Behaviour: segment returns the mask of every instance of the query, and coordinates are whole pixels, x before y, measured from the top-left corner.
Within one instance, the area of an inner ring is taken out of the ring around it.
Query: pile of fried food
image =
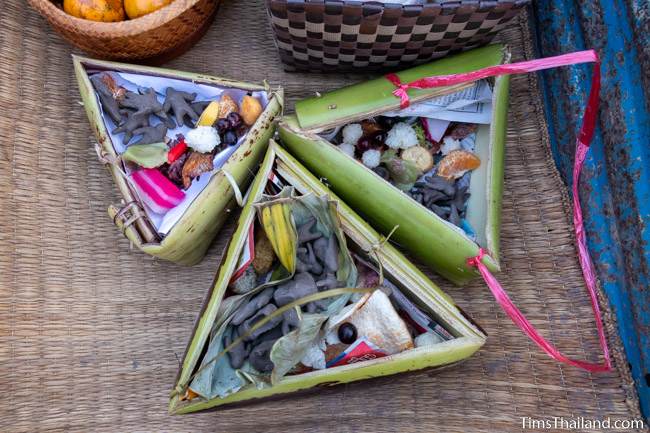
[[[200,175],[214,171],[214,157],[224,149],[237,145],[264,110],[262,104],[256,97],[249,94],[244,95],[239,102],[226,92],[217,100],[196,101],[197,94],[177,90],[172,87],[164,89],[164,99],[159,99],[157,91],[151,87],[130,91],[118,84],[118,79],[114,73],[106,71],[92,75],[90,79],[100,102],[104,115],[111,119],[117,126],[111,133],[122,137],[122,144],[126,149],[119,155],[127,170],[128,177],[143,203],[155,214],[164,214],[181,203],[185,197],[185,192]],[[173,138],[167,138],[168,131],[184,126],[191,129],[185,134],[178,134]]]
[[[127,19],[135,19],[155,11],[173,2],[175,0],[63,0],[54,2],[67,13],[75,17],[93,21],[108,22],[114,22],[123,21]]]
[[[186,398],[201,396],[205,398],[224,397],[252,383],[259,387],[277,383],[285,375],[297,374],[384,357],[415,348],[440,343],[453,337],[387,279],[380,278],[380,272],[365,258],[351,253],[347,246],[347,239],[340,226],[335,202],[314,195],[296,196],[291,188],[284,188],[277,196],[267,197],[255,205],[259,222],[256,226],[253,259],[234,274],[211,334],[211,339],[200,368],[190,386],[191,391]]]

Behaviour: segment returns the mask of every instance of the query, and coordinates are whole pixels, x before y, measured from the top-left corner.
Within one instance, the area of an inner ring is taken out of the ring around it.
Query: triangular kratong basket
[[[237,227],[218,267],[215,282],[209,291],[186,350],[169,403],[169,412],[175,414],[189,413],[225,405],[240,404],[312,389],[318,385],[346,383],[359,380],[428,368],[438,368],[456,363],[472,355],[485,343],[486,334],[462,312],[447,295],[353,211],[341,201],[284,149],[271,141],[267,154],[249,191]],[[381,261],[384,275],[400,286],[408,296],[425,306],[428,310],[456,338],[431,346],[417,348],[383,358],[296,375],[285,376],[278,384],[259,389],[251,385],[223,398],[204,399],[199,396],[189,401],[184,399],[194,374],[201,364],[213,325],[230,280],[237,267],[251,227],[256,218],[253,204],[260,200],[267,185],[274,180],[275,174],[299,193],[326,196],[337,203],[338,215],[350,249],[362,254],[373,255],[368,259]]]
[[[239,188],[246,188],[252,179],[254,171],[264,154],[269,140],[274,132],[274,120],[282,112],[283,96],[282,89],[272,90],[267,86],[246,83],[195,73],[106,61],[95,60],[73,55],[74,67],[82,100],[92,128],[97,140],[97,151],[100,158],[108,167],[123,198],[123,203],[109,206],[109,215],[118,227],[133,244],[147,254],[184,265],[194,265],[203,258],[209,246],[230,213],[236,206],[231,182],[236,182]],[[105,70],[164,77],[224,88],[231,88],[249,91],[267,91],[268,103],[263,112],[247,133],[246,139],[217,172],[213,174],[208,184],[164,237],[158,235],[139,202],[137,195],[121,173],[119,161],[103,118],[100,106],[88,74],[89,70],[98,71]]]
[[[395,87],[385,76],[325,93],[297,102],[295,114],[284,117],[278,125],[282,145],[314,174],[325,181],[336,194],[380,232],[385,235],[398,226],[391,239],[436,272],[455,283],[461,284],[480,275],[475,269],[467,264],[467,258],[477,256],[480,246],[490,253],[483,258],[484,264],[493,272],[499,271],[499,248],[504,167],[504,151],[508,102],[509,78],[504,76],[494,79],[491,123],[478,126],[475,153],[481,158],[481,166],[472,172],[467,218],[476,232],[476,238],[472,239],[463,230],[444,220],[356,160],[349,157],[318,134],[322,131],[400,108],[400,99],[393,94]],[[507,47],[495,44],[449,57],[399,72],[397,76],[404,83],[431,76],[451,74],[471,71],[508,62],[510,55]],[[470,84],[466,83],[447,87],[409,90],[410,99],[413,104],[464,89]]]

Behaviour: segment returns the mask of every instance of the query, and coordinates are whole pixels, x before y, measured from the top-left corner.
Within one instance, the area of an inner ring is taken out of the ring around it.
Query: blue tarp
[[[616,316],[618,327],[640,398],[642,410],[646,417],[650,417],[650,226],[650,56],[650,3],[643,0],[537,0],[534,5],[534,27],[537,31],[539,56],[548,56],[591,48],[597,49],[602,61],[603,83],[599,127],[583,171],[581,199],[584,208],[589,247],[597,268],[602,287]],[[585,65],[548,71],[541,74],[553,155],[563,177],[570,185],[575,138],[590,85],[591,67]]]

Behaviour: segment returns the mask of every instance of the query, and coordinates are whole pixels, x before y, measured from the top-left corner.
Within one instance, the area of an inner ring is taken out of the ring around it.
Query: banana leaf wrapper
[[[239,405],[299,392],[318,391],[318,385],[332,385],[429,368],[440,368],[454,364],[472,355],[485,343],[486,334],[463,313],[448,296],[367,223],[284,149],[271,140],[270,146],[247,196],[247,200],[238,221],[238,225],[218,267],[214,284],[208,292],[187,348],[173,389],[170,395],[169,412],[173,414],[183,414],[217,408],[226,405]],[[199,397],[189,400],[184,398],[188,392],[188,387],[204,359],[205,351],[215,324],[221,323],[221,315],[228,309],[223,307],[225,294],[231,278],[236,271],[241,253],[247,241],[247,234],[257,218],[254,204],[261,200],[274,172],[290,186],[300,193],[324,196],[336,203],[338,215],[349,249],[371,261],[377,260],[382,264],[384,275],[396,284],[416,302],[425,307],[436,321],[444,325],[455,338],[432,346],[421,347],[383,358],[295,375],[286,376],[274,385],[259,388],[251,384],[223,398],[204,399]]]
[[[442,219],[360,163],[347,155],[317,134],[335,126],[340,126],[386,112],[399,109],[400,101],[392,93],[396,87],[383,77],[330,92],[296,103],[296,114],[284,117],[277,127],[283,146],[313,173],[320,178],[353,209],[367,218],[373,227],[385,235],[399,225],[391,239],[433,270],[456,284],[463,284],[479,275],[476,269],[467,265],[467,259],[477,255],[480,246],[490,253],[482,260],[493,273],[499,271],[499,244],[504,166],[504,148],[507,119],[509,77],[503,76],[493,80],[493,111],[490,125],[480,125],[477,134],[476,153],[481,160],[481,166],[472,173],[467,218],[477,233],[476,242],[468,237],[463,230]],[[490,45],[400,72],[398,77],[405,83],[429,76],[463,73],[507,62],[510,56],[507,47],[500,45]],[[441,88],[409,90],[411,104],[463,89],[464,84]]]
[[[282,111],[283,89],[272,90],[267,86],[246,83],[200,74],[167,69],[96,60],[73,55],[74,68],[82,101],[97,142],[97,152],[113,176],[116,185],[123,198],[122,203],[108,206],[109,216],[132,244],[147,254],[184,265],[193,265],[201,261],[209,246],[230,213],[236,208],[235,193],[228,178],[228,174],[241,190],[245,190],[252,180],[253,173],[264,155],[268,142],[275,130],[274,120]],[[245,140],[226,162],[219,171],[213,174],[208,184],[196,198],[169,232],[161,239],[145,213],[138,204],[136,195],[115,164],[105,163],[117,158],[101,113],[100,106],[89,78],[89,72],[103,70],[140,74],[184,80],[196,83],[252,91],[268,91],[268,104],[253,126],[249,129]]]

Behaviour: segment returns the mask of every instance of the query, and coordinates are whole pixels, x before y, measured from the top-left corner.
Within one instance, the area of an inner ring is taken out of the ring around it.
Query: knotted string
[[[373,255],[378,265],[379,271],[379,285],[383,285],[384,279],[383,266],[379,256],[379,252],[390,239],[394,233],[399,227],[399,225],[393,226],[393,228],[385,238],[379,241],[374,244],[372,244],[368,252]]]
[[[408,89],[414,87],[409,84],[403,84],[397,74],[393,73],[390,73],[384,76],[397,88],[393,93],[396,97],[400,98],[400,107],[403,109],[407,108],[410,104],[409,97],[407,91]]]
[[[539,347],[556,360],[593,372],[607,371],[611,369],[611,361],[598,302],[594,267],[588,251],[579,194],[579,184],[581,171],[594,133],[597,118],[601,77],[600,72],[600,62],[594,49],[551,57],[509,64],[497,65],[466,73],[428,77],[404,84],[396,74],[389,74],[385,77],[396,87],[393,94],[400,99],[400,106],[405,109],[410,103],[408,89],[421,89],[453,85],[508,74],[515,74],[532,72],[562,66],[584,63],[595,63],[593,72],[590,92],[580,131],[577,138],[573,171],[572,193],[573,197],[573,217],[579,260],[595,318],[600,345],[605,360],[604,364],[597,364],[571,359],[565,356],[543,338],[511,301],[502,287],[481,261],[485,254],[482,248],[476,257],[468,259],[467,264],[478,269],[497,301],[517,326],[536,343]]]
[[[104,164],[107,165],[109,164],[117,166],[121,160],[120,156],[115,157],[106,152],[103,148],[99,143],[95,143],[95,150],[99,160]]]
[[[113,223],[117,225],[118,219],[121,219],[122,226],[121,227],[122,232],[125,233],[126,229],[136,222],[139,219],[143,217],[143,213],[144,211],[141,205],[135,201],[130,201],[121,207],[117,212],[113,218]],[[131,215],[128,219],[124,219],[129,211]]]
[[[129,183],[129,177],[120,165],[121,165],[122,160],[120,156],[113,156],[106,152],[99,143],[95,143],[95,148],[98,158],[104,165],[110,165],[117,170],[118,173]]]

